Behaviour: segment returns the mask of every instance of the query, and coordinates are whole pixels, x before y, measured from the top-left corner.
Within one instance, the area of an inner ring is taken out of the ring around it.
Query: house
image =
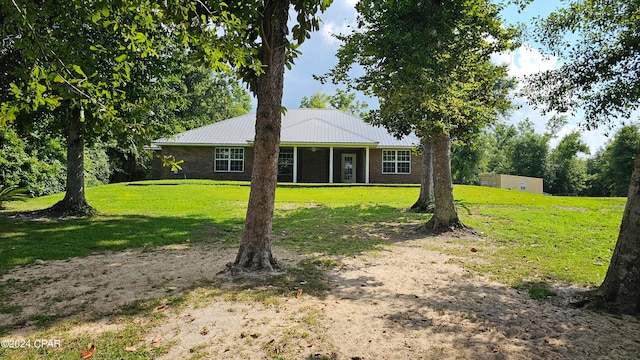
[[[282,117],[281,140],[279,158],[278,181],[312,183],[419,183],[421,174],[421,157],[415,155],[413,150],[419,143],[419,139],[412,135],[399,139],[388,133],[384,128],[370,125],[357,117],[338,110],[326,109],[289,109]],[[180,133],[173,137],[157,139],[151,143],[156,152],[165,156],[173,155],[176,160],[183,160],[182,170],[173,172],[167,167],[162,167],[161,161],[154,158],[153,175],[155,179],[190,178],[226,180],[250,180],[253,160],[253,143],[255,136],[255,112]]]
[[[515,190],[524,191],[537,194],[543,194],[543,178],[538,178],[521,176],[497,174],[486,174],[480,176],[480,182],[481,186],[486,186],[511,190]]]

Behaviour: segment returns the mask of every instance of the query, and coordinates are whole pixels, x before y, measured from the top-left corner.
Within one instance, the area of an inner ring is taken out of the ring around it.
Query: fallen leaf
[[[89,358],[94,355],[95,351],[96,350],[95,345],[92,344],[88,351],[81,351],[80,355],[82,359],[86,359]]]
[[[303,289],[298,289],[295,297],[297,298],[295,299],[300,298],[300,295],[301,297],[303,291],[301,290]]]
[[[159,343],[163,338],[162,334],[157,334],[153,339],[151,343],[154,344]]]
[[[478,251],[476,248],[471,248],[471,252],[475,252],[474,253]]]
[[[134,346],[128,346],[127,348],[126,346],[124,350],[128,352],[133,352],[137,351],[137,348]]]
[[[171,306],[168,304],[164,304],[160,306],[159,306],[154,310],[157,312],[162,312],[169,308]]]

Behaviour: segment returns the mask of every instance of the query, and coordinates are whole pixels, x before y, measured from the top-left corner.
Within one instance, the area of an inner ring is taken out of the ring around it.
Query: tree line
[[[552,132],[536,133],[532,122],[527,119],[515,125],[495,124],[487,129],[471,142],[454,146],[452,152],[452,174],[454,183],[479,185],[480,174],[491,173],[535,177],[544,179],[544,192],[554,195],[623,197],[627,195],[637,149],[640,145],[640,127],[636,124],[624,125],[616,131],[606,143],[592,155],[590,149],[582,140],[578,131],[574,131],[562,137],[552,149],[550,143],[557,136]]]

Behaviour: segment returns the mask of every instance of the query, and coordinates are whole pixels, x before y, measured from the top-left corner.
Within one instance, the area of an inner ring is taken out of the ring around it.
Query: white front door
[[[356,154],[342,154],[341,160],[341,179],[343,183],[352,183],[356,182]]]

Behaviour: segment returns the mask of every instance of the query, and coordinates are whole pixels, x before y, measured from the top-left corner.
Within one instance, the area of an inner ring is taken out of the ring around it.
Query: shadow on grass
[[[358,254],[398,242],[420,238],[427,235],[417,230],[419,224],[428,219],[428,215],[414,213],[394,207],[379,205],[356,205],[337,207],[330,207],[321,205],[317,206],[278,211],[274,219],[273,230],[274,243],[306,254],[321,254],[341,256]]]
[[[0,275],[15,266],[32,264],[37,260],[60,260],[108,251],[117,251],[133,248],[150,248],[172,244],[184,244],[201,242],[206,240],[236,242],[242,229],[242,219],[223,222],[205,218],[187,217],[116,216],[101,215],[94,218],[59,220],[20,220],[0,216]]]

